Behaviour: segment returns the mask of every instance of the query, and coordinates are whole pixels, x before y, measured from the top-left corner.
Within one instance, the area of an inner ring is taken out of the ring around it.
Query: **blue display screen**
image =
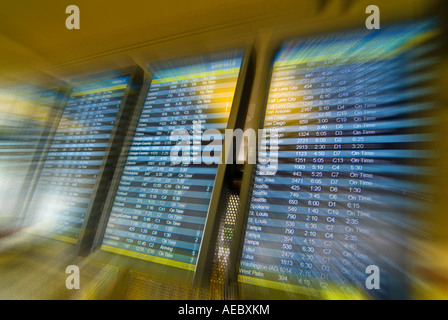
[[[186,63],[183,67],[162,69],[155,72],[151,81],[120,180],[102,243],[101,249],[119,254],[191,271],[195,269],[216,175],[221,152],[221,148],[215,145],[214,152],[207,152],[207,146],[212,139],[209,130],[213,130],[216,139],[222,140],[228,121],[234,97],[243,56],[242,50],[232,54],[223,56],[215,60],[192,64]]]
[[[258,156],[266,162],[258,164],[251,192],[247,224],[240,264],[239,283],[279,290],[293,294],[327,298],[388,297],[393,283],[405,282],[404,262],[411,230],[416,230],[414,216],[425,211],[432,190],[427,178],[437,174],[430,164],[434,153],[429,146],[437,139],[433,132],[435,103],[431,102],[431,95],[436,91],[429,82],[436,76],[430,68],[435,62],[429,53],[435,49],[431,40],[436,34],[437,27],[433,21],[421,21],[413,23],[384,27],[376,31],[363,30],[298,39],[285,42],[275,57],[264,121],[263,147]],[[377,288],[370,290],[366,284],[368,266],[378,266],[382,274]]]
[[[77,242],[84,222],[98,176],[110,143],[111,137],[129,80],[128,76],[93,80],[76,85],[69,96],[48,152],[29,206],[26,221],[37,233],[51,236],[57,239],[73,243]]]

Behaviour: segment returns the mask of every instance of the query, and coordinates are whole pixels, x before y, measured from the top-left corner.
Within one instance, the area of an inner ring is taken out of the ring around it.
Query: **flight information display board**
[[[435,43],[426,42],[437,34],[434,21],[419,22],[385,27],[374,31],[364,30],[293,40],[284,43],[275,57],[264,120],[264,133],[257,167],[250,193],[247,221],[239,264],[238,284],[246,288],[260,287],[305,296],[342,298],[387,297],[400,286],[392,287],[403,279],[393,277],[405,274],[403,264],[408,230],[418,230],[412,217],[424,211],[427,198],[431,191],[426,179],[434,174],[428,162],[434,154],[429,148],[436,138],[431,129],[434,119],[435,104],[428,101],[427,97],[435,91],[428,83],[435,75],[427,70],[434,61],[428,55]],[[375,288],[367,288],[366,281],[370,273],[368,266],[377,266],[381,277]]]
[[[100,175],[104,161],[111,144],[113,131],[117,122],[117,118],[122,107],[130,80],[130,75],[120,75],[87,80],[76,85],[70,93],[44,163],[27,211],[26,223],[40,233],[71,243],[77,243],[89,207],[95,196],[94,187]]]
[[[131,144],[110,213],[101,246],[102,250],[191,271],[195,268],[214,186],[221,150],[215,147],[215,153],[203,154],[209,142],[215,139],[223,139],[231,111],[243,58],[243,50],[237,50],[193,63],[188,59],[184,66],[160,68],[153,74]],[[213,138],[204,131],[214,129],[218,133]]]

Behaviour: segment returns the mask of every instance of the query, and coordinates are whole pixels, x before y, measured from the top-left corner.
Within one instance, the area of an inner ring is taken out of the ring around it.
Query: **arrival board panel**
[[[435,173],[428,164],[433,154],[429,148],[435,137],[431,130],[434,120],[431,113],[436,107],[426,98],[435,91],[427,84],[435,75],[426,69],[434,62],[426,55],[434,47],[421,44],[435,35],[434,21],[423,21],[406,25],[384,27],[377,31],[349,32],[286,42],[279,51],[274,62],[264,123],[265,132],[258,166],[251,193],[247,225],[240,263],[239,282],[300,294],[316,296],[323,295],[331,296],[331,292],[359,297],[371,295],[385,297],[391,293],[391,283],[402,281],[393,275],[403,273],[401,264],[406,245],[407,230],[417,230],[413,216],[423,211],[432,188],[424,182]],[[379,289],[367,290],[365,282],[367,277],[366,270],[369,265],[377,265],[382,274]]]
[[[180,67],[163,69],[154,72],[120,180],[102,243],[101,249],[186,270],[194,270],[198,255],[222,148],[221,144],[230,114],[243,57],[243,51],[239,51],[230,55],[224,55],[217,60],[201,62]]]
[[[72,91],[68,99],[48,153],[28,209],[27,221],[40,233],[50,233],[54,238],[73,243],[77,242],[91,199],[96,181],[110,142],[111,137],[129,80],[129,76],[120,76],[97,80],[93,80],[77,85]]]

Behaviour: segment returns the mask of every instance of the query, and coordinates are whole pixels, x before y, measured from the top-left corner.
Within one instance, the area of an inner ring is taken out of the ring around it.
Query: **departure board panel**
[[[77,243],[87,212],[88,207],[94,196],[94,187],[111,141],[112,134],[129,82],[130,76],[115,76],[82,82],[73,88],[67,101],[44,163],[27,212],[27,224],[34,227],[37,232],[71,243]]]
[[[243,51],[240,50],[213,58],[204,57],[204,61],[199,61],[172,68],[162,68],[154,72],[121,176],[101,246],[103,250],[182,269],[193,271],[196,264],[215,180],[221,152],[219,148],[214,148],[216,152],[207,152],[208,144],[215,139],[222,140],[227,126],[243,58]],[[211,130],[215,130],[214,138],[209,134]]]
[[[259,151],[259,160],[250,193],[247,223],[239,266],[238,283],[247,289],[249,285],[305,296],[331,298],[390,297],[406,284],[404,265],[410,230],[419,230],[413,218],[425,210],[431,191],[428,179],[435,174],[429,164],[434,154],[430,146],[436,140],[433,131],[435,105],[430,98],[435,91],[431,84],[434,74],[429,67],[435,62],[429,53],[435,48],[432,40],[436,34],[436,22],[427,20],[385,27],[375,31],[363,30],[286,41],[278,52],[272,66],[272,73],[264,121],[264,132]],[[367,278],[374,269],[379,271],[378,283],[371,284]]]

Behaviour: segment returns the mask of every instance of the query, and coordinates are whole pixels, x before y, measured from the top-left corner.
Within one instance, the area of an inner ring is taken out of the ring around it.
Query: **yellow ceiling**
[[[146,52],[148,58],[160,58],[163,54],[174,55],[189,51],[213,49],[226,41],[230,43],[239,37],[243,40],[259,37],[264,31],[287,24],[292,33],[302,34],[306,25],[315,25],[307,33],[324,26],[328,29],[336,28],[352,20],[362,23],[365,18],[365,8],[372,1],[356,0],[198,0],[155,1],[151,0],[42,0],[38,1],[23,0],[19,1],[3,1],[0,13],[0,79],[17,79],[31,74],[44,73],[51,77],[59,76],[65,72],[73,72],[73,68],[89,61],[102,62],[114,57]],[[393,16],[412,16],[424,11],[438,3],[437,1],[414,1],[391,0],[377,1],[382,11],[382,18],[387,19]],[[67,30],[65,26],[66,15],[65,8],[73,3],[80,8],[80,30]],[[200,34],[209,34],[201,38]]]

